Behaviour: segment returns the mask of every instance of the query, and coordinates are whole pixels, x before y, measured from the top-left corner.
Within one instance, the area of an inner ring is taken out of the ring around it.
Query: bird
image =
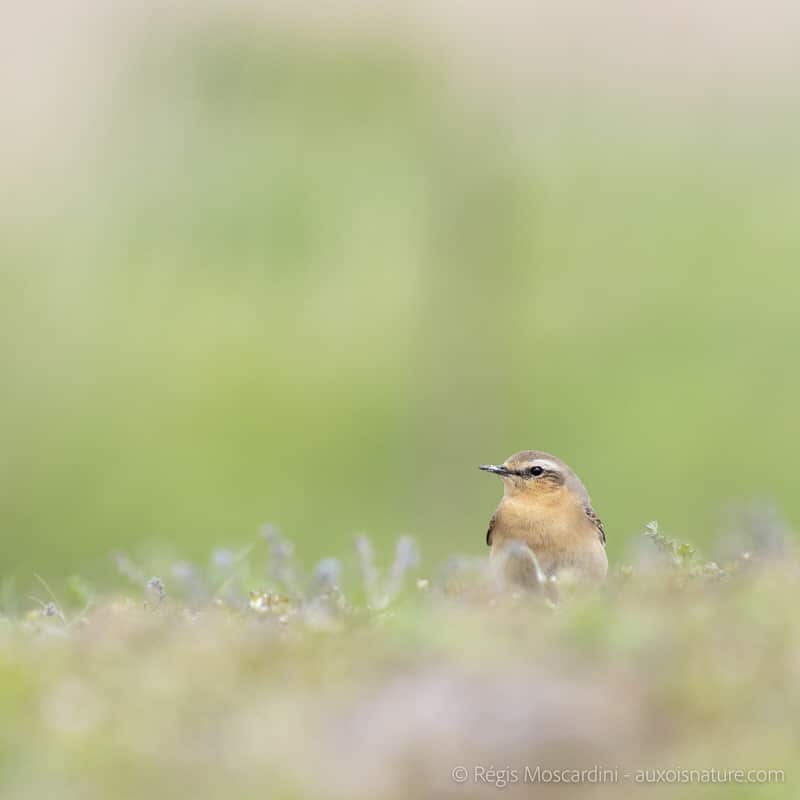
[[[486,536],[486,544],[491,547],[491,560],[516,562],[516,566],[506,567],[506,576],[516,583],[540,583],[544,580],[555,582],[564,576],[583,584],[598,585],[605,579],[608,569],[605,527],[594,510],[587,490],[574,471],[562,460],[548,453],[535,450],[525,450],[514,454],[498,465],[491,464],[481,465],[478,469],[501,476],[504,486],[504,495],[490,520]],[[519,556],[527,554],[527,567],[520,568]]]

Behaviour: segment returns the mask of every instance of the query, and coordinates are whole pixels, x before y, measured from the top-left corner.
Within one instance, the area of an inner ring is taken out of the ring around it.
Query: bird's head
[[[572,492],[581,503],[589,499],[584,486],[573,470],[557,457],[540,451],[526,450],[514,454],[498,465],[481,465],[479,469],[496,474],[502,478],[506,496],[514,496],[532,499],[538,498],[543,499]]]

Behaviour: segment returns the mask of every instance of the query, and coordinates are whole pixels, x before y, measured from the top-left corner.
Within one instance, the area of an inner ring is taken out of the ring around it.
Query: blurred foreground
[[[368,540],[361,538],[353,562],[324,559],[310,576],[301,575],[290,545],[272,529],[247,552],[215,551],[207,568],[177,561],[155,578],[122,555],[117,564],[131,587],[108,596],[77,582],[71,596],[88,606],[72,613],[41,586],[36,610],[0,619],[0,793],[5,800],[171,797],[214,798],[361,798],[494,797],[499,787],[516,796],[542,790],[565,797],[692,797],[793,798],[797,796],[800,627],[796,618],[798,565],[794,555],[760,549],[719,564],[699,560],[691,547],[665,539],[651,526],[640,563],[620,570],[602,591],[587,597],[575,592],[555,608],[538,596],[495,592],[479,560],[451,560],[430,574],[410,539],[399,541],[393,567],[379,571]],[[768,783],[648,786],[636,780],[658,780],[659,770],[775,770]],[[596,765],[617,775],[614,786],[584,783],[530,787],[524,768],[547,783],[550,770],[591,770]]]

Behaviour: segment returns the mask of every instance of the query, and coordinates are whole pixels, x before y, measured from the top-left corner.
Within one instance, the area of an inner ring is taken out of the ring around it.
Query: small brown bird
[[[534,553],[544,577],[550,579],[567,573],[579,581],[597,584],[605,578],[608,568],[605,546],[606,537],[603,525],[593,508],[585,487],[572,469],[559,459],[544,452],[528,450],[514,454],[500,465],[483,465],[478,468],[501,476],[504,484],[504,496],[490,521],[486,536],[487,545],[491,546],[492,558],[525,545]],[[528,574],[529,579],[536,581],[537,570]]]

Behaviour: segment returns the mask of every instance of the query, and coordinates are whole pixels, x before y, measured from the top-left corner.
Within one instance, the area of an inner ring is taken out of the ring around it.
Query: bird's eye
[[[539,477],[544,473],[544,469],[540,466],[534,466],[529,469],[529,474],[534,477]]]

